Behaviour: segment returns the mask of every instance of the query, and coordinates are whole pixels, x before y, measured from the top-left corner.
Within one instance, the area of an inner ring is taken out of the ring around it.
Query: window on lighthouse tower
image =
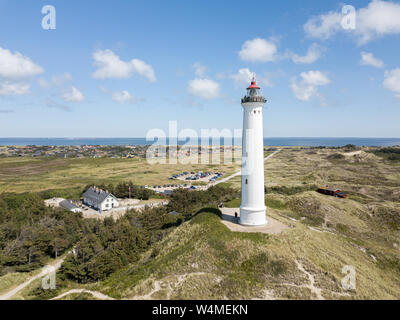
[[[248,96],[253,97],[254,97],[259,95],[259,91],[260,89],[255,88],[251,88],[249,89],[248,90]]]

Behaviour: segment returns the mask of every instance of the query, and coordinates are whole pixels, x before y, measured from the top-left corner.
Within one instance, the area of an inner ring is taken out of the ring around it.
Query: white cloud
[[[110,95],[113,100],[121,104],[130,103],[134,103],[144,101],[143,99],[132,96],[130,92],[126,90],[118,91],[113,92],[106,88],[102,86],[99,86],[100,91],[104,93],[105,94]]]
[[[306,22],[304,29],[308,36],[320,39],[327,39],[341,31],[345,31],[353,34],[360,45],[365,44],[373,39],[387,35],[400,34],[400,4],[388,1],[376,0],[372,0],[367,7],[356,10],[356,28],[353,30],[344,30],[341,25],[343,15],[338,12],[330,12],[313,17]]]
[[[320,71],[311,71],[307,72],[302,72],[300,75],[304,82],[307,84],[318,86],[321,86],[329,84],[330,82],[329,78],[323,73]]]
[[[39,87],[46,88],[50,87],[50,83],[45,79],[43,78],[39,78],[38,80],[38,84],[41,86]]]
[[[385,71],[383,84],[385,88],[389,90],[394,92],[397,98],[400,98],[400,67],[389,71]]]
[[[309,85],[302,83],[298,83],[296,78],[294,76],[291,81],[291,87],[292,91],[296,97],[298,99],[302,101],[309,101],[312,96],[316,93],[316,89],[315,86]]]
[[[131,94],[128,91],[124,90],[119,92],[115,92],[112,94],[112,98],[113,100],[122,104],[126,103],[132,100],[133,98]]]
[[[68,91],[63,94],[62,97],[65,101],[72,102],[80,102],[84,100],[84,96],[82,92],[75,87],[71,87],[71,90]]]
[[[318,91],[317,86],[325,86],[331,82],[329,78],[325,74],[320,71],[310,71],[300,73],[301,81],[297,81],[296,77],[291,78],[291,84],[290,86],[296,98],[302,101],[310,101],[311,98],[315,97],[320,97],[321,101],[321,104],[325,104],[325,103]]]
[[[361,59],[360,64],[363,65],[368,65],[373,66],[377,68],[382,68],[384,65],[383,61],[373,56],[375,55],[371,54],[373,53],[361,52]]]
[[[156,81],[155,73],[152,66],[138,59],[134,59],[130,61],[126,62],[121,60],[115,53],[108,49],[106,50],[99,50],[93,53],[94,64],[98,69],[93,73],[92,77],[97,79],[116,78],[129,78],[135,73],[145,77],[152,82]]]
[[[72,77],[70,73],[66,72],[64,74],[60,75],[53,76],[51,80],[53,84],[59,87],[63,86],[65,82],[72,81]]]
[[[131,62],[131,63],[133,67],[133,71],[147,78],[149,81],[154,82],[156,81],[156,79],[154,71],[151,65],[146,64],[145,62],[138,59],[133,59]]]
[[[305,56],[301,56],[297,54],[293,53],[289,53],[289,55],[294,63],[299,64],[310,64],[316,61],[321,57],[323,48],[314,42],[308,49],[307,53]]]
[[[325,40],[332,36],[342,28],[341,26],[342,16],[339,12],[329,12],[328,13],[319,15],[320,16],[315,16],[309,19],[304,26],[304,29],[307,35],[311,37]]]
[[[106,88],[102,86],[99,86],[100,91],[101,91],[106,94],[110,93],[108,92],[110,91]]]
[[[24,95],[29,93],[30,91],[30,84],[26,83],[18,82],[14,83],[14,82],[5,81],[1,83],[0,84],[0,96],[17,95]]]
[[[45,88],[49,88],[53,86],[60,87],[58,88],[63,87],[66,82],[72,81],[72,77],[70,73],[66,72],[64,74],[58,75],[53,76],[50,80],[46,80],[45,78],[40,78],[38,79],[38,83],[41,87]]]
[[[236,74],[229,75],[226,77],[233,79],[236,87],[243,87],[248,85],[251,81],[253,77],[256,77],[257,82],[261,85],[267,86],[270,87],[273,85],[267,76],[260,77],[262,76],[256,76],[256,74],[255,73],[250,71],[250,69],[246,68],[242,68],[241,70],[240,68]],[[221,75],[221,77],[225,77],[223,76]]]
[[[359,38],[359,43],[363,44],[368,42],[374,38],[386,35],[395,34],[400,34],[400,4],[387,1],[373,0],[368,6],[357,11],[357,26],[355,32]]]
[[[206,99],[211,99],[219,97],[220,93],[220,85],[216,82],[212,80],[208,79],[204,79],[196,78],[196,79],[189,81],[189,85],[188,90],[191,95],[200,97]]]
[[[240,58],[245,61],[256,62],[266,62],[275,61],[277,58],[276,54],[277,52],[277,46],[273,41],[269,41],[261,38],[254,38],[256,39],[246,41],[243,45],[241,50],[239,53]]]
[[[203,78],[205,76],[206,68],[206,67],[202,65],[198,62],[197,62],[193,64],[193,68],[195,69],[195,75],[198,77]]]
[[[236,86],[244,86],[250,82],[255,75],[256,74],[252,72],[247,68],[243,68],[238,70],[238,73],[229,76],[229,77],[234,80]]]
[[[44,71],[40,66],[31,61],[29,57],[24,56],[18,52],[13,53],[6,49],[0,48],[0,77],[10,79],[18,79],[25,78],[37,75],[43,73]]]

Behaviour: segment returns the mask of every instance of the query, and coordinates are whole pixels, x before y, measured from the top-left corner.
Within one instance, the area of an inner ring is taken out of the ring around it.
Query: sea
[[[157,140],[146,140],[146,138],[0,138],[0,146],[25,146],[29,145],[44,146],[71,146],[88,145],[111,146],[126,146],[149,145],[153,144]],[[334,147],[344,146],[350,144],[358,146],[400,146],[400,138],[354,138],[348,137],[344,138],[326,137],[317,138],[313,137],[292,137],[272,137],[268,138],[264,138],[264,146],[306,146],[315,147],[319,146]],[[188,138],[187,140],[178,141],[178,145],[182,145],[189,142]],[[169,145],[169,139],[167,138],[162,144]],[[232,144],[241,144],[240,140],[232,142]],[[224,144],[223,138],[220,145]],[[199,145],[202,143],[199,140]]]

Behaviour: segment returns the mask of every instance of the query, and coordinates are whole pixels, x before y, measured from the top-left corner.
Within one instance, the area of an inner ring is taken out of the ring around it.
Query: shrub
[[[315,226],[320,226],[324,223],[325,219],[325,214],[321,211],[320,204],[317,200],[310,198],[296,197],[290,198],[289,205],[290,209],[299,216],[305,218],[302,222]]]
[[[327,156],[326,159],[331,160],[341,160],[345,159],[345,156],[342,154],[338,153],[334,153],[332,154]]]
[[[293,195],[304,192],[308,191],[315,190],[319,187],[313,184],[306,184],[304,185],[286,187],[288,186],[275,186],[267,188],[267,193],[273,193],[285,195]]]

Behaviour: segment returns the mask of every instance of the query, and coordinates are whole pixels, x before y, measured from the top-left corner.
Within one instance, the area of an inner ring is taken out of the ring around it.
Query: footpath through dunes
[[[190,220],[180,224],[173,225],[167,234],[138,255],[138,260],[110,274],[102,281],[82,284],[70,279],[53,291],[38,295],[38,291],[32,284],[14,298],[98,299],[102,294],[104,298],[123,299],[400,299],[400,227],[399,213],[400,163],[392,162],[377,156],[368,157],[365,161],[354,161],[354,157],[360,157],[359,153],[341,157],[331,155],[347,152],[340,149],[296,148],[284,148],[265,164],[266,178],[266,202],[268,216],[286,227],[279,233],[249,233],[233,231],[223,224],[220,211],[212,208],[203,209]],[[340,199],[319,194],[315,190],[320,185],[328,185],[348,191],[348,199]],[[345,266],[355,267],[356,285],[354,290],[343,290],[342,280],[347,275],[341,272]],[[236,192],[232,201],[224,200],[224,206],[238,207],[240,201]],[[240,183],[239,176],[235,176],[228,184]],[[213,206],[221,202],[207,204]],[[40,278],[34,283],[39,285]]]
[[[64,298],[70,295],[74,294],[78,294],[85,293],[89,294],[95,298],[101,300],[114,300],[114,299],[108,296],[96,291],[94,291],[83,289],[72,289],[58,296],[51,299],[49,300],[59,300]]]
[[[13,288],[1,295],[0,296],[0,300],[8,300],[12,298],[18,293],[28,286],[33,282],[36,280],[40,279],[56,271],[60,268],[65,257],[62,257],[47,265],[43,267],[39,273],[31,277],[27,280]]]
[[[117,299],[290,299],[400,299],[400,286],[394,285],[397,274],[388,274],[372,259],[361,250],[355,250],[354,244],[346,237],[338,233],[327,233],[312,229],[300,222],[295,222],[282,216],[275,210],[270,210],[270,215],[290,227],[280,234],[272,234],[233,232],[221,223],[220,212],[216,209],[204,209],[191,220],[178,227],[162,241],[144,255],[139,262],[113,274],[105,280],[94,285],[92,289]],[[357,290],[346,291],[342,288],[341,281],[344,276],[341,269],[346,265],[353,265],[357,271]]]

